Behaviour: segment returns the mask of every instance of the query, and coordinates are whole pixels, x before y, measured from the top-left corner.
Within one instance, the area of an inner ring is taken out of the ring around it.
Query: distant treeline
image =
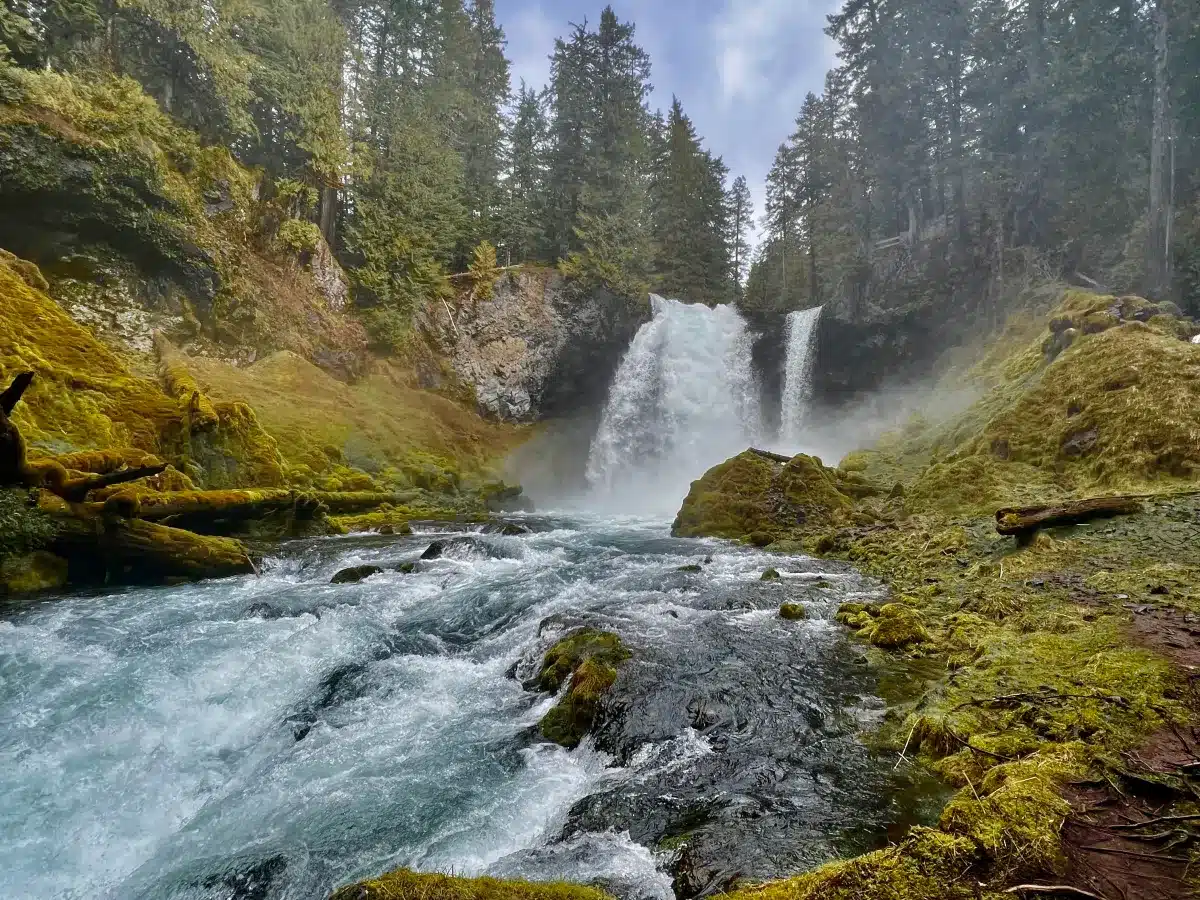
[[[848,305],[852,314],[971,283],[974,294],[1002,294],[1005,280],[1034,261],[1046,274],[1176,301],[1200,310],[1200,6],[1178,0],[847,0],[826,31],[840,45],[839,64],[827,77],[823,94],[806,97],[793,134],[779,149],[767,186],[766,237],[758,249],[745,300],[752,309],[793,308],[831,302]]]
[[[266,174],[265,190],[288,203],[292,218],[318,229],[351,275],[357,304],[381,333],[403,331],[415,308],[452,292],[446,275],[466,268],[483,241],[496,249],[499,262],[560,263],[570,271],[633,296],[650,288],[707,302],[734,300],[748,264],[749,190],[741,177],[730,184],[727,167],[704,148],[678,101],[664,114],[649,111],[650,59],[634,40],[634,28],[605,8],[597,26],[577,25],[554,44],[551,84],[541,90],[522,85],[512,94],[503,32],[496,22],[492,0],[4,0],[0,7],[0,64],[93,76],[132,76],[172,117]]]

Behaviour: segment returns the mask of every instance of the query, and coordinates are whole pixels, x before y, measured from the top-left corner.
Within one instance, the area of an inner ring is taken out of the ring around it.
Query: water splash
[[[782,396],[780,443],[789,450],[795,450],[801,445],[812,392],[812,374],[815,355],[817,329],[823,306],[789,313],[784,386]]]
[[[587,475],[595,500],[631,511],[674,511],[690,483],[710,467],[749,446],[762,433],[758,386],[751,367],[750,340],[744,320],[732,306],[709,307],[651,296],[654,318],[639,330],[619,368],[602,420],[590,450]]]

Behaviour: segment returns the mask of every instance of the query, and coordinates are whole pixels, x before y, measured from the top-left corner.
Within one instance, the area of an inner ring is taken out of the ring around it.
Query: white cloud
[[[536,4],[519,5],[511,0],[501,0],[497,4],[497,18],[504,29],[507,42],[506,54],[511,61],[511,84],[515,93],[523,78],[532,89],[539,90],[548,83],[550,72],[550,59],[556,38],[566,31],[566,22],[549,16],[541,6]]]
[[[809,81],[814,70],[824,73],[834,62],[835,44],[823,34],[827,15],[840,5],[830,0],[727,0],[712,27],[724,103],[757,100],[769,95],[794,94],[799,88],[795,81]]]

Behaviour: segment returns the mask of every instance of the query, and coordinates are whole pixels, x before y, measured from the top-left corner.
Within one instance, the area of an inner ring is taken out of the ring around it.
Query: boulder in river
[[[824,466],[819,459],[802,454],[789,458],[750,449],[711,469],[693,484],[673,525],[673,534],[680,537],[710,536],[745,540],[760,546],[767,546],[790,535],[799,536],[809,529],[823,528],[846,520],[851,511],[853,500],[863,489],[861,477],[856,476],[853,490],[842,486],[851,475]]]
[[[363,565],[344,569],[335,574],[331,580],[331,584],[347,584],[358,583],[366,579],[375,575],[381,574],[384,570],[378,566],[370,565]]]
[[[630,653],[616,633],[584,628],[571,633],[556,643],[546,654],[542,668],[535,682],[537,689],[556,693],[569,678],[568,689],[557,705],[544,716],[539,726],[544,737],[569,748],[575,747],[595,724],[601,700],[616,681],[618,667],[630,658]]]
[[[788,602],[781,605],[779,612],[782,619],[793,621],[798,621],[807,619],[808,617],[806,608],[801,604]]]

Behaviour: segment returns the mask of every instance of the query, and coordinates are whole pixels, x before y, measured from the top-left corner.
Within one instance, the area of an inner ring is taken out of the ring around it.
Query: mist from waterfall
[[[639,330],[619,368],[599,428],[590,449],[587,472],[592,504],[631,512],[674,513],[692,481],[700,477],[708,468],[756,442],[762,432],[759,390],[751,365],[751,339],[744,320],[732,306],[709,307],[651,296],[653,319]]]
[[[815,359],[817,329],[823,306],[789,313],[784,381],[781,404],[781,423],[779,441],[781,448],[787,451],[798,451],[804,446],[804,430],[811,402],[813,366]]]

